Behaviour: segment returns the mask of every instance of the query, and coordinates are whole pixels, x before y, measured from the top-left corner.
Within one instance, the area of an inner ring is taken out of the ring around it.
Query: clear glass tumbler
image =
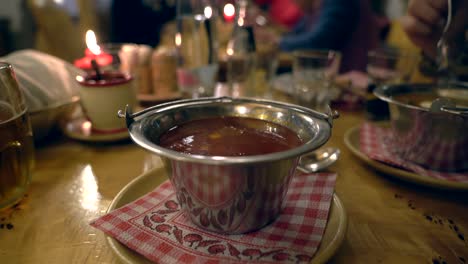
[[[338,72],[341,60],[341,53],[330,50],[309,50],[307,51],[297,51],[293,53],[293,71],[294,91],[295,102],[300,105],[307,107],[320,112],[327,112],[332,97],[334,93],[333,88],[333,80]]]
[[[0,62],[0,210],[13,205],[23,197],[31,181],[31,174],[34,163],[34,151],[32,130],[25,100],[19,88],[17,80],[12,66],[8,63]]]
[[[256,75],[257,85],[256,89],[258,92],[258,94],[266,98],[271,99],[273,98],[273,85],[272,83],[275,77],[278,68],[279,60],[279,47],[271,42],[265,42],[261,43],[257,42],[257,52]]]

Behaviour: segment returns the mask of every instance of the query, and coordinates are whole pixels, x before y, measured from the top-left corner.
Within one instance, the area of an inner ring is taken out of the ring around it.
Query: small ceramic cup
[[[135,91],[133,87],[133,80],[132,76],[126,73],[116,72],[104,72],[99,80],[95,74],[90,74],[86,76],[77,76],[76,80],[79,84],[80,89],[81,103],[85,114],[92,124],[92,127],[95,132],[103,132],[105,133],[120,132],[126,129],[126,125],[123,119],[118,118],[117,113],[119,109],[123,109],[127,104],[131,107],[136,106],[137,102]]]

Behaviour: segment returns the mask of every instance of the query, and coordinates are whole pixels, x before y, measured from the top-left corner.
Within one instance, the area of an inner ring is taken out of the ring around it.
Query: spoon
[[[310,153],[303,155],[300,159],[299,163],[297,167],[300,171],[307,173],[317,172],[318,171],[326,168],[331,165],[338,160],[340,153],[340,149],[333,147],[328,147],[326,148],[322,148]]]
[[[447,32],[448,32],[451,25],[452,19],[452,2],[453,1],[449,0],[447,2],[447,17],[446,22],[443,28],[441,36],[437,43],[437,58],[438,68],[439,72],[441,72],[445,73],[448,69],[448,53]]]

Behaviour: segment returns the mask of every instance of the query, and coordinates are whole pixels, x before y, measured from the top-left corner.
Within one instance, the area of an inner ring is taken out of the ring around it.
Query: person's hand
[[[279,42],[280,36],[271,29],[266,27],[256,27],[255,30],[255,40],[257,44],[263,43],[267,43],[272,46],[277,46]]]
[[[428,55],[434,58],[436,55],[436,50],[437,42],[440,37],[442,28],[445,22],[447,15],[447,0],[410,0],[408,7],[407,15],[402,18],[402,25],[411,40],[417,45]]]

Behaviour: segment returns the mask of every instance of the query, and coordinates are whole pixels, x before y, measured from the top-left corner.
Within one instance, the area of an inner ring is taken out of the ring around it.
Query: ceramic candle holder
[[[92,123],[92,127],[95,132],[101,132],[106,133],[119,132],[126,129],[125,121],[117,117],[117,110],[125,108],[126,105],[133,107],[137,105],[137,101],[135,91],[133,87],[133,79],[131,75],[119,72],[104,72],[99,80],[95,74],[91,74],[84,76],[77,76],[76,80],[79,84],[80,90],[81,102],[84,111],[87,117]]]

